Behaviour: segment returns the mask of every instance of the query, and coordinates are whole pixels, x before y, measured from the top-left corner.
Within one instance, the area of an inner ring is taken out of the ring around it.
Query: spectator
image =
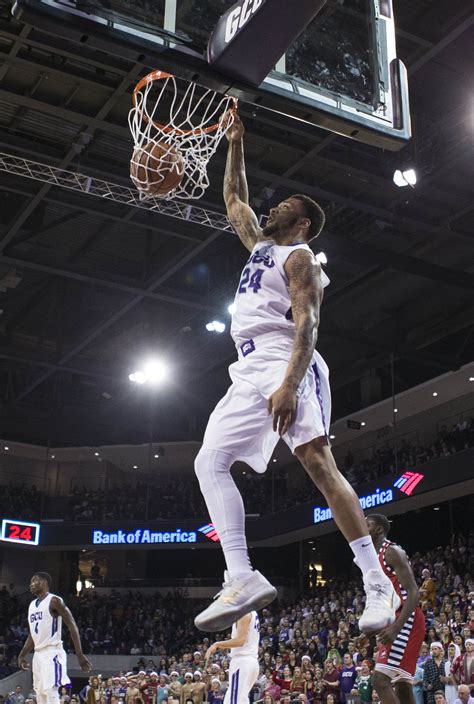
[[[453,674],[451,672],[454,661],[460,656],[460,647],[454,643],[450,643],[447,648],[448,656],[445,665],[445,675],[446,677],[444,681],[445,687],[445,694],[446,704],[453,704],[453,703],[457,697],[457,684]]]
[[[426,662],[424,670],[424,688],[427,694],[427,704],[435,704],[435,691],[440,690],[444,693],[444,686],[442,682],[445,677],[445,661],[443,648],[441,642],[435,642],[431,644],[431,658]]]
[[[357,676],[351,694],[358,695],[361,703],[372,703],[373,687],[371,669],[368,659],[361,662],[360,672]]]
[[[202,680],[202,673],[197,669],[194,673],[194,687],[192,697],[195,704],[202,704],[206,699],[207,693],[207,689],[206,685]]]
[[[465,642],[466,651],[464,655],[459,655],[454,661],[452,665],[451,672],[452,675],[456,684],[461,685],[467,684],[472,688],[474,688],[474,639],[468,637]]]
[[[453,704],[474,704],[474,698],[470,694],[470,690],[468,686],[463,684],[464,685],[459,685],[458,690],[458,697]]]
[[[92,676],[89,680],[90,685],[88,688],[86,698],[85,700],[86,704],[99,704],[101,692],[99,685],[99,678],[96,676]]]
[[[336,697],[335,701],[338,702],[339,692],[339,674],[332,661],[333,660],[326,660],[324,667],[324,672],[323,676],[322,681],[325,686],[324,694],[327,702],[327,694],[332,693]]]
[[[429,605],[434,605],[436,602],[436,588],[433,579],[431,578],[430,571],[425,568],[422,572],[423,581],[420,588],[421,605],[423,609],[427,609]]]
[[[343,666],[339,673],[340,700],[342,704],[346,704],[347,696],[353,690],[357,675],[356,669],[354,665],[350,654],[346,653],[343,658]]]
[[[25,698],[22,692],[22,687],[21,685],[17,685],[14,691],[10,694],[9,699],[11,704],[25,704]]]
[[[423,687],[424,669],[421,665],[417,663],[414,678],[412,683],[414,696],[416,704],[424,704],[424,692]]]
[[[444,692],[438,689],[435,693],[435,704],[446,704],[446,700]]]
[[[189,702],[193,704],[194,700],[193,699],[194,687],[193,676],[191,672],[186,672],[184,676],[185,683],[182,685],[181,694],[181,700],[180,704],[186,704]]]

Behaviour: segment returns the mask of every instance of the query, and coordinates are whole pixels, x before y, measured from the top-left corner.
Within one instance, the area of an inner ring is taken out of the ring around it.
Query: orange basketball
[[[141,192],[151,196],[162,196],[168,194],[179,186],[184,175],[185,160],[176,147],[162,142],[150,142],[144,147],[135,147],[130,164],[130,175],[134,184]]]

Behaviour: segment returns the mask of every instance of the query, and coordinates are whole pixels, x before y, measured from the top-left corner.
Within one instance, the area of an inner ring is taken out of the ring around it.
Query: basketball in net
[[[142,198],[167,198],[196,199],[202,196],[209,184],[207,166],[227,129],[231,126],[236,110],[237,100],[167,73],[157,70],[141,79],[134,90],[133,107],[129,114],[129,123],[134,142],[134,148],[130,164],[130,175]]]
[[[168,195],[179,186],[184,176],[185,160],[176,147],[162,142],[151,141],[143,147],[135,147],[130,164],[130,175],[134,184],[143,194],[156,197]]]

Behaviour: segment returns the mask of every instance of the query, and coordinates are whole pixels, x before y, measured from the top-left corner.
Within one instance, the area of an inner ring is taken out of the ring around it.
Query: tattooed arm
[[[228,217],[245,247],[251,252],[260,237],[261,231],[255,214],[248,204],[248,190],[245,171],[243,140],[244,129],[239,117],[235,115],[234,121],[231,127],[227,130],[226,135],[229,143],[224,180],[224,199]]]
[[[323,290],[321,278],[321,266],[312,254],[306,250],[297,250],[288,257],[284,267],[285,272],[288,278],[292,312],[296,330],[292,353],[283,383],[272,395],[269,400],[268,410],[273,416],[273,429],[283,435],[288,429],[294,420],[296,411],[296,395],[298,387],[308,368],[316,345],[319,320],[320,305],[323,297]]]

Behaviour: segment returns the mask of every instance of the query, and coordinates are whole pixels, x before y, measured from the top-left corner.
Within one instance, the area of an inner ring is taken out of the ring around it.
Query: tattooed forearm
[[[248,188],[246,179],[243,140],[229,141],[224,181],[224,199],[226,203],[233,197],[238,197],[244,203],[248,204]]]
[[[285,265],[285,271],[288,277],[293,317],[295,324],[296,330],[292,353],[284,380],[285,384],[296,390],[303,378],[309,366],[316,345],[319,320],[319,312],[323,289],[322,289],[320,265],[310,252],[303,250],[296,250],[288,259]]]
[[[284,383],[293,388],[297,389],[309,366],[317,341],[317,321],[311,316],[304,320],[299,328],[297,328],[290,360],[285,377]]]

